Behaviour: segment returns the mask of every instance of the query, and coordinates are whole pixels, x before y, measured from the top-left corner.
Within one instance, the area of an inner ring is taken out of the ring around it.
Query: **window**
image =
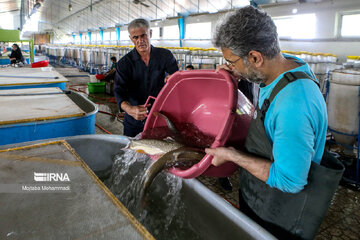
[[[163,39],[179,39],[179,29],[178,25],[173,25],[171,26],[167,26],[163,27]]]
[[[60,43],[71,43],[73,40],[72,35],[65,35],[64,37],[57,41]]]
[[[76,44],[80,43],[80,36],[79,35],[75,35],[75,43],[78,43]]]
[[[10,29],[10,30],[14,29],[14,15],[13,15],[9,13],[4,13],[6,14],[0,14],[0,29]]]
[[[151,28],[152,30],[152,39],[159,39],[160,37],[160,28],[158,27],[153,27]]]
[[[103,41],[110,41],[110,32],[103,32]]]
[[[82,38],[82,43],[88,44],[89,43],[87,34],[83,33]]]
[[[186,39],[211,39],[211,22],[205,22],[203,23],[196,23],[186,24],[186,31],[185,36],[186,34]]]
[[[316,15],[314,14],[302,14],[300,15],[289,16],[283,17],[278,17],[274,18],[274,21],[277,28],[277,30],[279,37],[297,39],[311,39],[315,38],[316,34]]]
[[[360,37],[360,29],[358,25],[359,25],[360,19],[360,14],[351,14],[347,15],[343,15],[342,17],[341,30],[341,36],[344,37]]]
[[[111,31],[110,33],[110,37],[111,41],[116,41],[117,39],[116,31]]]
[[[95,42],[101,42],[101,40],[100,33],[98,32],[96,33],[94,33],[94,38],[95,36],[94,41]]]
[[[126,41],[130,40],[128,31],[126,30],[122,30],[124,31],[120,31],[120,40],[122,41]]]

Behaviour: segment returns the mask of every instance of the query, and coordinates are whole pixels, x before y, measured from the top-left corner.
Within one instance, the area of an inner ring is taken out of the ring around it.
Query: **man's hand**
[[[233,161],[239,153],[232,147],[227,148],[223,147],[219,147],[221,148],[212,149],[208,148],[204,151],[208,154],[213,156],[212,165],[217,166],[219,166],[223,164],[228,161]]]
[[[234,80],[238,80],[244,78],[236,71],[235,70],[232,66],[229,66],[225,64],[222,65],[218,65],[216,68],[216,72],[217,72],[222,69],[223,70],[224,70],[230,73],[230,75]]]
[[[121,105],[121,107],[124,111],[135,119],[138,120],[144,120],[147,116],[147,107],[151,106],[151,104],[149,104],[146,106],[142,105],[134,106],[131,105],[127,102],[123,102]]]
[[[169,75],[165,77],[164,82],[167,83],[169,78],[170,78],[171,75]]]

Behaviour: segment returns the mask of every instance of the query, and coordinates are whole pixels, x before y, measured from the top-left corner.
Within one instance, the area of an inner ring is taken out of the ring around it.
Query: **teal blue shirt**
[[[319,164],[323,154],[325,144],[327,127],[327,115],[325,101],[318,87],[312,80],[306,79],[300,79],[289,84],[279,92],[270,105],[265,117],[264,124],[266,133],[273,147],[273,152],[274,161],[271,165],[268,181],[266,182],[269,186],[277,188],[285,192],[296,193],[303,189],[307,182],[307,178],[311,163],[313,161]],[[265,99],[269,98],[271,92],[280,79],[284,76],[285,71],[267,86],[260,84],[259,102],[260,109]],[[299,59],[294,57],[295,61],[303,65],[289,71],[291,72],[302,71],[316,79],[308,64]]]

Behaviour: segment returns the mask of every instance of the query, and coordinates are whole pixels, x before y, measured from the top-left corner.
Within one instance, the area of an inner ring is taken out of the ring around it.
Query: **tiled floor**
[[[331,206],[323,222],[315,239],[318,240],[337,240],[341,239],[348,240],[360,240],[360,191],[355,191],[345,187],[339,186],[331,205]],[[227,192],[220,187],[217,178],[205,177],[202,176],[198,178],[204,185],[230,202],[236,207],[238,206],[238,175],[234,174],[230,179],[233,185],[233,192]],[[121,122],[120,122],[112,116],[99,113],[96,117],[96,123],[108,131],[114,134],[123,134],[123,127]],[[88,97],[95,102],[97,102],[100,110],[116,114],[118,111],[116,104],[106,101],[111,98],[111,96],[103,95],[96,95],[96,96],[106,100],[100,100],[97,98]],[[78,71],[77,69],[65,67],[57,68],[55,69],[64,75],[80,75],[87,74]],[[68,78],[71,82],[67,85],[82,84],[89,82],[89,77],[75,77],[71,78]],[[104,134],[104,131],[96,127],[96,134]]]

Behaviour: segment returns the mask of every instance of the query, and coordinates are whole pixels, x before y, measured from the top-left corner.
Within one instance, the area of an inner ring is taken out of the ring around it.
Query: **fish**
[[[131,140],[127,148],[134,150],[140,153],[151,155],[160,155],[160,156],[165,154],[176,149],[183,147],[183,145],[175,141],[167,140],[146,139],[140,139],[138,140]]]
[[[165,120],[168,127],[171,131],[172,133],[176,134],[180,134],[174,123],[164,114],[160,112],[154,112],[153,114],[155,117],[160,116]]]
[[[154,112],[153,115],[157,117],[158,116],[162,117],[165,121],[167,125],[167,126],[171,132],[175,141],[183,144],[185,143],[185,139],[181,136],[180,132],[176,127],[174,123],[170,120],[168,116],[167,117],[164,113],[158,112]]]
[[[178,151],[173,154],[170,162],[170,166],[167,163],[166,167],[173,167],[184,169],[187,169],[191,167],[201,161],[205,155],[206,154],[202,151],[198,150],[194,151]]]
[[[186,146],[184,137],[182,137],[180,132],[175,125],[164,113],[158,112],[154,112],[153,115],[162,117],[165,121],[172,134],[173,141],[165,140],[148,139],[132,140],[129,145],[129,148],[141,153],[144,153],[150,155],[156,155],[160,156],[157,160],[152,163],[149,168],[145,171],[143,185],[140,195],[141,202],[144,204],[146,195],[149,188],[156,176],[162,171],[171,167],[188,168],[202,160],[205,155],[205,152],[203,148],[197,148]]]
[[[143,186],[143,192],[146,193],[149,187],[155,178],[159,173],[165,169],[172,167],[179,164],[180,162],[184,162],[188,161],[194,164],[200,161],[205,155],[204,150],[200,149],[185,147],[181,147],[168,152],[157,160],[152,163],[150,167],[146,170],[145,175]]]

